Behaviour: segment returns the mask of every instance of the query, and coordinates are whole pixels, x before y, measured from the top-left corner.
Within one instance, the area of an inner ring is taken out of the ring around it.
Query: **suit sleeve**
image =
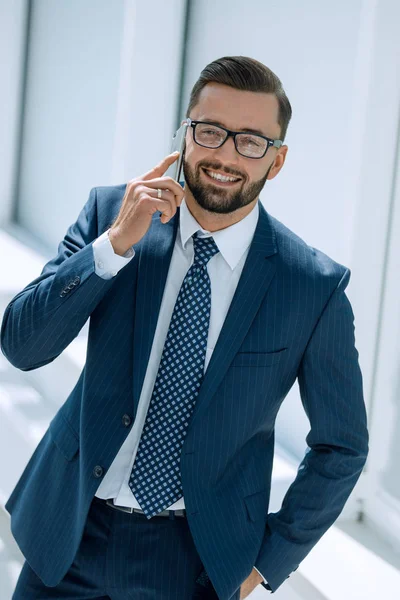
[[[113,284],[115,278],[108,280],[98,276],[95,271],[94,258],[92,245],[97,236],[97,188],[93,188],[76,221],[68,227],[64,239],[59,243],[57,255],[45,264],[40,275],[15,296],[7,306],[3,315],[0,338],[2,351],[11,364],[23,371],[29,371],[50,363],[66,348],[77,335],[93,311]]]
[[[306,439],[308,447],[296,475],[283,500],[281,509],[277,512],[268,514],[265,533],[255,565],[267,579],[273,592],[296,570],[301,562],[338,517],[360,476],[369,452],[366,408],[363,397],[363,385],[354,336],[354,315],[349,301],[344,291],[350,279],[350,270],[346,269],[325,307],[311,335],[298,370],[298,378],[301,400],[311,427]]]

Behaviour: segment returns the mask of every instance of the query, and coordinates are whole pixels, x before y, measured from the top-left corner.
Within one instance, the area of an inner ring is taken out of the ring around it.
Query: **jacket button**
[[[103,469],[100,465],[96,465],[93,470],[93,473],[94,477],[99,478],[103,475]]]
[[[131,418],[128,414],[124,414],[122,418],[122,422],[125,427],[128,427],[131,423]]]

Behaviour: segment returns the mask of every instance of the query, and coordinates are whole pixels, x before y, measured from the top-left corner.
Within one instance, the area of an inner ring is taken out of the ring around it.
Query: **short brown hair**
[[[243,56],[226,56],[213,61],[204,68],[192,89],[186,114],[186,118],[198,102],[201,91],[208,83],[219,83],[224,84],[239,90],[248,91],[270,93],[275,94],[279,104],[278,120],[281,130],[280,139],[284,141],[292,112],[291,106],[279,78],[266,66],[262,63],[252,58]]]

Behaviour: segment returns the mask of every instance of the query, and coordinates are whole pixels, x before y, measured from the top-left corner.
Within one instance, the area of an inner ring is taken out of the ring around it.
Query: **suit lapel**
[[[275,233],[267,213],[259,200],[259,217],[252,242],[234,295],[214,349],[201,385],[189,426],[190,428],[198,416],[205,410],[224,376],[231,361],[237,352],[247,333],[274,276],[276,269],[275,260],[265,260],[277,253]],[[159,212],[154,216],[151,228],[143,239],[139,257],[135,317],[133,379],[134,406],[136,411],[148,363],[162,299],[179,223],[179,207],[174,217],[166,224],[161,224]]]

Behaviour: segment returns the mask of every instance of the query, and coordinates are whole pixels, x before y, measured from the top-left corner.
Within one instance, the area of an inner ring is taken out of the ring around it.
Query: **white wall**
[[[20,126],[20,115],[22,98],[24,63],[25,56],[27,4],[26,0],[16,0],[11,3],[6,0],[0,0],[0,55],[2,59],[0,63],[0,226],[7,222],[11,214],[17,163]]]
[[[399,269],[400,245],[400,43],[398,27],[400,20],[400,4],[395,0],[382,0],[377,3],[374,26],[374,42],[371,79],[368,96],[364,136],[361,141],[359,209],[354,238],[354,265],[358,278],[354,287],[354,296],[357,303],[359,318],[365,326],[360,335],[362,343],[367,342],[371,358],[370,380],[370,458],[367,464],[368,490],[365,506],[367,518],[400,553],[400,497],[398,456],[399,452],[400,414],[399,392],[400,334],[400,313],[399,309],[400,289]]]

